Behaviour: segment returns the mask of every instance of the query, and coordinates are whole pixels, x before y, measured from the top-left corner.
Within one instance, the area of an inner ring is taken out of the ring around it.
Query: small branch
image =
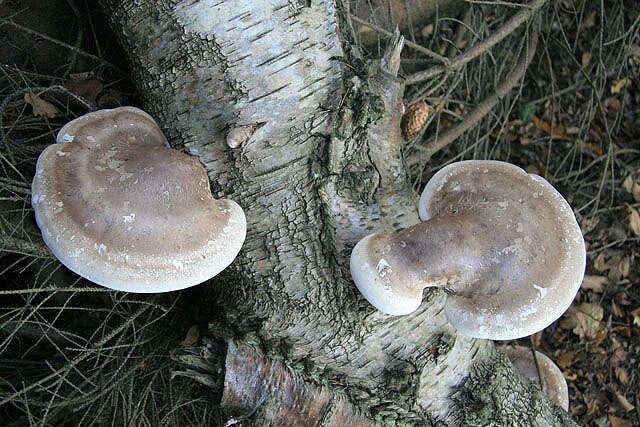
[[[5,235],[0,235],[0,252],[17,253],[38,258],[50,259],[54,257],[49,250],[44,244],[36,243]]]
[[[19,194],[30,195],[31,191],[30,187],[22,182],[11,179],[10,178],[0,177],[0,184],[2,189]]]
[[[484,100],[474,108],[472,112],[466,116],[463,121],[440,135],[434,136],[426,143],[421,155],[409,162],[409,166],[425,161],[428,161],[432,155],[444,148],[477,123],[488,114],[488,113],[511,89],[517,85],[522,78],[535,53],[538,39],[538,32],[533,30],[527,51],[520,59],[517,65],[506,78],[497,88],[494,94]]]
[[[39,96],[44,93],[49,92],[60,93],[68,96],[74,99],[82,105],[89,111],[95,111],[96,107],[93,103],[81,96],[74,93],[65,87],[58,85],[46,87],[29,87],[18,90],[6,96],[0,103],[0,141],[4,141],[7,137],[7,134],[4,130],[4,116],[10,102],[15,99],[21,97],[26,93]]]
[[[26,33],[40,37],[50,42],[65,48],[77,54],[91,59],[112,69],[122,76],[125,77],[129,77],[128,73],[122,70],[113,64],[99,57],[86,52],[83,50],[33,30],[18,24],[10,20],[4,18],[0,18],[0,25],[5,24],[10,25]]]
[[[381,60],[381,69],[386,72],[394,76],[397,76],[399,69],[401,52],[405,42],[404,37],[400,33],[399,29],[396,27],[394,32],[392,41],[388,45],[384,55]]]
[[[437,75],[451,70],[460,68],[470,61],[482,54],[509,35],[519,26],[530,18],[532,14],[543,6],[547,0],[534,0],[524,7],[525,8],[515,14],[501,27],[485,40],[473,46],[468,50],[451,60],[448,66],[436,66],[424,71],[412,74],[406,78],[406,85],[416,84]],[[411,102],[416,102],[416,99]]]
[[[413,42],[405,40],[404,43],[407,47],[414,49],[447,65],[449,64],[449,59]],[[359,18],[355,15],[349,13],[349,17],[353,20],[363,25],[367,26],[380,33],[388,37],[393,37],[394,34],[377,26]]]
[[[532,354],[536,370],[538,381],[540,388],[544,393],[545,391],[545,387],[542,378],[541,370],[540,365],[538,361],[536,353],[537,351],[537,347],[533,337],[535,336],[531,335],[530,338],[531,347],[530,350]]]

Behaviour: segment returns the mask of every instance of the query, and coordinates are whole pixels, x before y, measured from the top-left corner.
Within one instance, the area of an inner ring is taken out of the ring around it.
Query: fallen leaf
[[[627,372],[624,368],[620,367],[616,367],[614,371],[615,371],[616,376],[622,385],[626,385],[625,386],[629,384],[629,376]]]
[[[599,272],[603,272],[609,269],[610,269],[610,267],[606,259],[606,255],[605,252],[600,252],[596,257],[594,261],[593,262],[593,267]]]
[[[70,79],[64,85],[75,94],[85,98],[93,103],[95,103],[98,96],[103,89],[104,86],[101,80],[91,77],[85,77],[84,74]]]
[[[599,415],[601,411],[599,403],[597,399],[593,399],[587,402],[587,411],[585,415],[585,417],[587,422],[595,418]]]
[[[549,123],[545,121],[538,118],[537,116],[533,115],[532,118],[533,122],[535,126],[538,130],[547,134],[551,134],[551,129]]]
[[[575,351],[568,351],[563,353],[557,358],[556,362],[558,366],[562,369],[565,369],[571,366],[573,363],[576,353]]]
[[[604,100],[603,103],[604,108],[614,113],[622,110],[622,103],[615,97],[609,97]]]
[[[600,326],[600,322],[603,317],[603,311],[602,307],[594,303],[581,303],[578,307],[571,310],[568,313],[575,323],[572,331],[581,338],[592,339],[597,337]]]
[[[29,93],[24,93],[24,101],[32,106],[34,116],[45,116],[49,118],[55,118],[59,113],[58,109],[52,104],[48,102],[43,100],[37,95]]]
[[[599,217],[595,216],[593,217],[586,217],[581,220],[580,223],[581,230],[583,234],[587,234],[592,231],[593,231],[600,221]]]
[[[582,55],[581,60],[582,66],[583,68],[587,66],[590,62],[592,58],[592,53],[590,52],[584,52]]]
[[[630,212],[628,220],[629,220],[629,226],[636,236],[640,236],[640,212],[636,209],[629,207],[629,212]]]
[[[585,275],[582,285],[582,288],[585,289],[592,290],[596,292],[603,292],[603,287],[608,281],[607,277],[602,276],[590,275]]]
[[[589,151],[597,156],[602,156],[602,151],[600,147],[598,145],[590,143],[583,143],[579,145],[581,149]]]
[[[610,310],[614,316],[621,318],[624,317],[624,313],[625,314],[618,304],[617,304],[614,302],[611,303],[611,308]]]
[[[426,39],[430,38],[434,31],[434,25],[432,24],[430,24],[422,28],[421,33],[423,38]]]
[[[628,129],[631,130],[635,128],[635,126],[634,122],[627,118],[626,117],[623,121],[623,126]]]
[[[611,427],[632,427],[632,425],[630,421],[617,417],[610,415],[608,417]]]
[[[608,263],[611,267],[609,271],[608,276],[610,280],[615,281],[620,280],[628,276],[630,269],[631,262],[629,256],[617,255],[611,258]]]
[[[560,124],[555,125],[552,130],[551,125],[546,121],[538,118],[537,116],[533,115],[531,118],[536,128],[541,132],[551,136],[555,138],[568,140],[568,138],[566,134],[565,127]]]
[[[187,332],[185,339],[179,344],[183,347],[186,347],[194,345],[198,340],[200,336],[199,329],[198,325],[193,325]]]
[[[569,135],[575,135],[580,133],[581,132],[581,128],[576,126],[571,126],[566,129],[566,133]]]
[[[622,325],[620,326],[616,326],[611,328],[611,331],[616,333],[624,337],[629,338],[632,336],[632,332],[630,327],[626,325]]]
[[[588,29],[594,27],[596,22],[596,11],[592,11],[592,13],[587,16],[581,23],[580,25],[580,29]]]
[[[618,402],[625,411],[628,412],[634,409],[634,405],[628,402],[628,401],[625,397],[625,396],[617,392],[615,392],[615,396]]]
[[[612,94],[616,94],[620,93],[623,88],[627,85],[631,83],[631,80],[627,78],[622,78],[617,81],[612,85],[610,90]]]
[[[622,186],[627,192],[631,194],[636,202],[640,202],[640,168],[634,172],[628,175],[623,182]]]
[[[634,310],[630,313],[633,318],[633,324],[639,327],[640,327],[640,308]]]

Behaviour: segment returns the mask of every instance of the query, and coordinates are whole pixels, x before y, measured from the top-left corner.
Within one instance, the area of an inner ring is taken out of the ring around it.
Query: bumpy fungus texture
[[[212,197],[206,172],[196,158],[171,149],[155,121],[144,112],[132,106],[89,113],[66,124],[57,135],[57,143],[46,148],[39,157],[32,186],[32,204],[44,241],[56,257],[71,270],[96,283],[112,289],[144,293],[177,290],[198,284],[216,275],[231,263],[241,248],[246,232],[245,216],[240,206],[230,200],[216,200]]]
[[[448,294],[445,310],[449,322],[463,334],[473,337],[500,340],[515,339],[542,330],[563,314],[572,302],[582,282],[586,261],[586,253],[582,234],[570,206],[548,182],[511,164],[495,161],[463,161],[446,166],[432,177],[421,196],[419,209],[422,222],[394,234],[373,234],[362,239],[354,248],[351,257],[351,274],[359,290],[377,308],[386,314],[401,315],[411,313],[420,305],[424,287],[442,287]]]
[[[569,405],[568,387],[565,379],[561,371],[554,362],[542,353],[535,351],[537,362],[540,369],[540,377],[533,357],[533,353],[531,349],[521,346],[506,346],[500,349],[508,356],[515,368],[519,371],[521,375],[533,382],[540,385],[544,393],[555,403],[559,406],[568,411]]]

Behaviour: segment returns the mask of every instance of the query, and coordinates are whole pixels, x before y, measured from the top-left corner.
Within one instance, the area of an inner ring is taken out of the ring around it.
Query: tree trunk
[[[313,393],[335,392],[372,420],[425,423],[540,425],[569,424],[568,415],[541,397],[537,388],[521,379],[491,341],[471,339],[456,333],[443,315],[444,292],[429,289],[420,308],[409,316],[395,317],[382,314],[369,305],[355,288],[349,273],[349,252],[357,240],[373,231],[402,228],[419,222],[415,195],[408,184],[400,152],[399,121],[402,108],[403,82],[381,69],[370,77],[348,75],[342,61],[350,61],[339,36],[348,23],[340,5],[328,0],[294,1],[155,0],[102,0],[116,32],[120,35],[146,110],[157,119],[172,145],[197,156],[208,170],[214,196],[234,199],[243,207],[247,218],[247,237],[241,254],[221,276],[207,284],[210,300],[234,331],[229,349],[258,347],[268,362],[278,358],[286,366],[302,367],[296,381],[325,385]],[[254,411],[248,397],[227,405],[231,413],[251,416],[253,424],[279,423],[266,411]],[[235,149],[227,146],[227,134],[244,135]],[[320,423],[340,425],[339,418],[321,418]],[[239,364],[227,360],[227,369]]]

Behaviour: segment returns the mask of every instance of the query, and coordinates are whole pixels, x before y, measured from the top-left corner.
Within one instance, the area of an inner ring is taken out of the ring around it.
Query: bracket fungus
[[[233,201],[213,198],[205,169],[196,158],[170,148],[158,125],[147,113],[131,106],[91,112],[68,123],[58,132],[57,143],[46,148],[39,157],[32,186],[32,205],[45,242],[55,256],[72,271],[100,285],[117,290],[144,293],[172,291],[196,285],[216,275],[230,264],[239,252],[246,234],[246,220],[241,207]]]
[[[586,265],[586,254],[583,236],[570,206],[548,182],[513,165],[497,161],[463,161],[446,166],[434,175],[427,185],[420,199],[419,212],[423,222],[393,234],[377,233],[363,238],[354,248],[351,255],[350,268],[355,284],[368,301],[382,312],[393,315],[404,315],[416,310],[421,303],[423,288],[442,287],[447,294],[445,313],[450,323],[460,332],[471,337],[499,340],[514,339],[532,334],[547,327],[567,310],[581,285]]]
[[[534,360],[532,350],[526,347],[520,346],[504,346],[501,349],[511,361],[514,366],[522,376],[537,384],[541,384],[541,389],[551,400],[559,406],[568,411],[569,405],[568,387],[565,379],[561,371],[555,363],[548,357],[541,352],[535,351],[538,366]]]

